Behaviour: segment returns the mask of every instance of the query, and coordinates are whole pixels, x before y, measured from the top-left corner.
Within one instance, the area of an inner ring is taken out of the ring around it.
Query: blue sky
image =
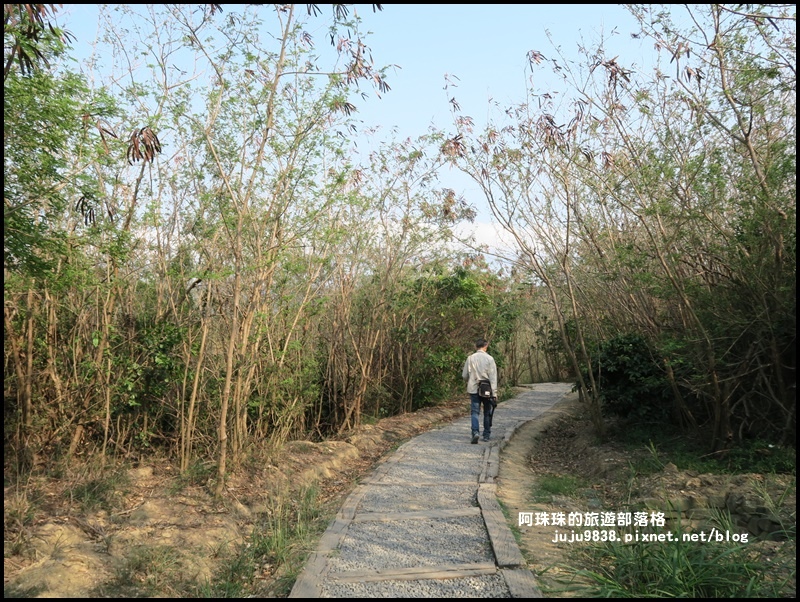
[[[445,73],[458,77],[456,93],[463,110],[479,123],[485,115],[490,98],[504,105],[524,100],[527,57],[528,50],[538,50],[550,58],[554,43],[568,56],[576,56],[579,42],[590,46],[603,36],[608,45],[611,56],[617,53],[633,58],[653,52],[631,38],[630,33],[636,30],[635,21],[621,5],[557,4],[472,4],[454,5],[384,4],[383,10],[374,12],[371,5],[355,5],[355,10],[362,19],[365,30],[371,32],[368,41],[376,66],[398,65],[388,73],[388,82],[392,89],[379,100],[375,98],[359,105],[360,116],[368,123],[387,129],[398,125],[402,136],[423,134],[431,123],[442,126],[450,122],[448,95],[443,89]],[[58,11],[57,21],[78,38],[74,45],[79,52],[94,40],[97,29],[97,4],[67,5]],[[325,43],[325,25],[314,34],[319,36],[318,43]]]
[[[384,140],[395,127],[398,139],[414,138],[427,132],[430,125],[450,131],[452,120],[448,99],[455,95],[463,114],[472,118],[478,131],[485,124],[491,100],[505,107],[525,100],[527,53],[535,49],[549,58],[555,56],[554,45],[566,56],[577,58],[579,43],[593,48],[602,37],[610,57],[620,55],[625,63],[648,63],[654,52],[652,46],[633,39],[630,34],[637,30],[635,20],[621,5],[557,4],[468,4],[456,5],[385,4],[382,11],[373,12],[372,5],[354,5],[366,31],[371,32],[367,40],[376,66],[398,65],[386,74],[391,90],[378,99],[372,89],[364,89],[371,96],[366,100],[358,99],[356,116],[367,126],[379,127]],[[97,30],[97,5],[63,5],[57,22],[77,36],[76,47],[93,41]],[[481,198],[465,177],[453,173],[444,175],[444,184],[462,194],[479,209],[478,239],[483,242],[500,240],[481,207]],[[444,91],[446,73],[458,87]],[[314,33],[325,44],[325,27]],[[541,79],[548,70],[542,69],[536,77]],[[537,79],[545,88],[553,83]],[[324,10],[330,10],[328,5],[319,5]]]
[[[637,57],[643,54],[640,43],[629,36],[636,28],[634,20],[621,5],[566,5],[544,4],[388,5],[374,14],[369,5],[359,8],[359,13],[371,35],[368,41],[377,65],[398,64],[402,69],[390,70],[388,80],[393,89],[378,102],[369,102],[360,108],[363,120],[387,127],[398,126],[402,135],[423,134],[430,123],[445,127],[450,121],[448,94],[443,90],[445,73],[456,76],[458,87],[454,90],[462,110],[479,124],[485,119],[490,98],[504,106],[525,100],[527,52],[536,49],[551,58],[554,43],[567,55],[577,57],[578,43],[590,45],[605,37],[613,54],[625,52]]]
[[[430,125],[449,130],[452,120],[448,98],[455,94],[463,114],[471,116],[478,130],[485,124],[491,100],[504,107],[525,101],[528,52],[535,49],[551,59],[554,47],[559,47],[564,56],[578,58],[579,43],[592,48],[603,38],[609,58],[619,54],[627,63],[652,64],[653,45],[632,38],[630,34],[638,30],[635,20],[621,5],[565,5],[545,4],[397,5],[387,4],[382,11],[373,14],[370,5],[358,10],[369,32],[373,32],[368,41],[377,65],[398,64],[402,69],[390,70],[387,78],[392,90],[379,100],[373,99],[359,105],[359,116],[367,125],[374,124],[387,131],[396,126],[399,138],[412,137],[425,133]],[[464,175],[443,173],[443,183],[453,188],[479,209],[477,224],[469,230],[479,243],[502,249],[512,246],[506,235],[493,226],[479,191]],[[457,87],[448,92],[444,91],[445,73],[457,77]],[[548,70],[544,68],[535,75],[541,79]],[[555,82],[538,79],[544,87]]]

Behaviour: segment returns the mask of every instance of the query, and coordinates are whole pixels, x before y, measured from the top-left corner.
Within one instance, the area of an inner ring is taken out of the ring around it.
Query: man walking
[[[467,358],[462,370],[462,377],[467,383],[467,391],[470,396],[471,404],[471,414],[472,444],[477,444],[480,432],[479,416],[481,403],[483,403],[483,441],[489,441],[491,433],[492,420],[497,389],[497,370],[494,358],[487,353],[488,342],[482,338],[476,341],[475,345],[476,351]],[[478,394],[478,384],[479,380],[490,380],[493,398],[481,398]]]

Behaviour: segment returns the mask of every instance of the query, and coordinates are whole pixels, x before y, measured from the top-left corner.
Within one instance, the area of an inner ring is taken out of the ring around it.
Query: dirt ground
[[[665,500],[691,500],[724,499],[728,496],[740,497],[754,507],[778,505],[773,508],[792,529],[796,519],[796,479],[790,476],[753,474],[729,475],[702,474],[681,470],[669,463],[659,470],[639,472],[634,467],[645,466],[653,460],[649,449],[627,449],[615,443],[600,443],[592,430],[588,410],[581,405],[576,394],[571,394],[542,417],[521,426],[501,454],[498,490],[498,497],[507,510],[510,524],[517,531],[520,547],[531,569],[537,576],[546,597],[571,597],[580,595],[574,587],[582,585],[571,569],[579,567],[578,553],[585,544],[578,542],[554,542],[556,531],[569,534],[570,528],[520,524],[519,512],[552,514],[557,512],[622,511],[639,507],[645,501],[650,508],[665,509]],[[795,542],[757,541],[751,535],[749,544],[754,554],[768,559],[795,549]],[[564,477],[579,484],[570,495],[559,495],[542,488],[543,480]],[[747,533],[746,529],[739,527],[734,532]],[[779,550],[784,544],[792,547]]]
[[[4,597],[203,597],[212,593],[201,584],[236,579],[220,572],[243,547],[257,545],[251,536],[256,529],[276,539],[288,520],[302,510],[304,496],[310,491],[316,491],[317,522],[323,531],[360,478],[371,470],[385,454],[414,436],[465,414],[469,405],[461,398],[447,404],[363,425],[339,440],[322,442],[294,441],[279,451],[265,452],[238,467],[229,481],[222,500],[213,498],[213,474],[209,471],[180,476],[173,465],[156,459],[135,466],[99,471],[77,466],[57,478],[31,477],[24,483],[4,486]],[[233,597],[285,597],[291,589],[292,559],[290,546],[281,557],[255,567],[256,585],[240,588]],[[305,533],[299,545],[313,546],[313,533]]]
[[[115,480],[77,469],[59,479],[31,478],[25,485],[4,487],[4,597],[180,597],[208,595],[200,583],[220,580],[219,572],[244,546],[255,545],[251,538],[254,528],[274,528],[288,506],[297,506],[305,491],[316,484],[321,512],[318,523],[327,524],[363,475],[367,474],[383,456],[409,438],[467,413],[467,402],[457,398],[447,405],[364,425],[341,440],[322,442],[299,441],[240,467],[229,483],[223,500],[213,499],[208,473],[181,477],[169,463],[155,462],[120,469]],[[572,562],[576,544],[553,543],[553,527],[517,527],[518,512],[616,509],[626,496],[664,496],[673,491],[718,487],[724,478],[666,470],[656,478],[632,480],[624,476],[636,453],[595,442],[586,416],[573,395],[544,416],[521,427],[502,452],[498,496],[508,512],[510,524],[519,531],[520,548],[550,597],[568,596],[553,589],[566,574],[560,567]],[[255,568],[257,582],[232,597],[285,597],[291,587],[291,569],[276,559]],[[552,497],[544,501],[534,495],[538,478],[553,475],[575,475],[588,485],[576,496]],[[742,487],[752,481],[742,477]],[[794,487],[790,502],[794,509]]]

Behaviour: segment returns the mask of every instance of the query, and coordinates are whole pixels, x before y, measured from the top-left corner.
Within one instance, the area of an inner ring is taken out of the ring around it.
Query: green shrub
[[[593,376],[605,412],[612,415],[652,420],[663,420],[669,417],[671,405],[671,389],[659,364],[655,361],[653,352],[644,338],[636,334],[623,334],[601,343],[596,352],[596,360],[592,367]],[[588,374],[584,366],[584,374],[588,383]]]

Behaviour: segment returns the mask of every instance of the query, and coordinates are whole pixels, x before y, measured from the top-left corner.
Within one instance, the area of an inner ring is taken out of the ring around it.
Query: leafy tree
[[[37,277],[46,277],[66,250],[64,220],[67,213],[79,199],[78,178],[82,167],[74,159],[90,149],[89,130],[113,110],[107,103],[89,101],[88,88],[83,78],[73,73],[57,71],[50,65],[60,60],[66,49],[66,32],[44,23],[48,5],[5,5],[4,42],[4,269]]]
[[[53,399],[63,399],[69,388],[59,375],[64,350],[59,350],[58,310],[64,291],[96,282],[97,274],[87,252],[105,217],[104,207],[96,202],[97,179],[91,165],[109,149],[104,138],[112,136],[105,121],[115,113],[115,106],[102,91],[92,94],[84,78],[61,67],[67,48],[68,34],[46,22],[46,17],[56,11],[46,5],[5,5],[4,140],[4,337],[11,395],[6,399],[16,399],[7,409],[6,445],[13,441],[13,449],[26,464],[39,451],[32,442],[49,440],[40,427],[44,424],[60,424],[64,420],[63,405],[51,403]],[[65,328],[76,324],[67,319]],[[85,376],[83,369],[74,373]]]
[[[653,363],[663,371],[663,385],[684,425],[692,427],[702,419],[714,449],[726,448],[737,438],[768,433],[773,439],[794,439],[795,303],[795,21],[793,5],[687,6],[684,16],[672,6],[630,5],[643,29],[632,34],[652,40],[662,59],[650,74],[605,54],[602,41],[595,48],[585,47],[583,64],[533,51],[528,55],[531,74],[549,65],[564,78],[565,90],[541,92],[531,87],[531,101],[512,107],[479,135],[473,134],[469,117],[456,115],[456,130],[441,150],[479,184],[493,213],[518,243],[517,267],[547,286],[564,344],[577,368],[580,389],[601,396],[601,384],[593,382],[598,349],[622,333],[641,336],[661,356]],[[597,419],[600,399],[593,403]]]

